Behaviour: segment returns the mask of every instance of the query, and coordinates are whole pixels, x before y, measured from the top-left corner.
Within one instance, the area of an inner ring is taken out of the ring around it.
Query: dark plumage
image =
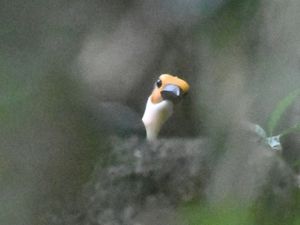
[[[126,137],[134,135],[141,137],[146,138],[146,132],[145,127],[141,120],[141,115],[140,115],[129,107],[120,103],[114,102],[102,102],[99,107],[100,111],[99,112],[100,116],[101,124],[109,134],[114,134],[122,137]]]

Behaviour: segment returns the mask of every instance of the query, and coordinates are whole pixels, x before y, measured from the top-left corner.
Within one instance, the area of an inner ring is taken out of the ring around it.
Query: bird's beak
[[[167,84],[163,89],[161,92],[161,95],[164,100],[169,100],[173,102],[174,103],[178,103],[182,99],[183,93],[181,89],[181,88],[176,85],[171,84]]]

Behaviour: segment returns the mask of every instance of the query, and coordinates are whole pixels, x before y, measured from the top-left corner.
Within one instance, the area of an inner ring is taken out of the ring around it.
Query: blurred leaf
[[[280,135],[281,137],[289,134],[295,132],[300,132],[300,123],[298,124],[297,124],[294,126],[283,131]]]
[[[187,221],[189,225],[198,225],[202,224],[207,225],[241,225],[241,224],[245,225],[249,225],[253,224],[253,216],[249,207],[243,206],[240,205],[231,201],[227,201],[214,206],[210,206],[206,204],[204,205],[198,202],[194,202],[186,204],[183,208],[182,212],[184,217]]]
[[[270,117],[268,121],[267,129],[268,133],[268,136],[273,136],[273,133],[279,122],[282,116],[287,109],[296,99],[300,94],[300,89],[296,89],[296,90],[292,92],[280,101],[278,102],[276,107],[274,111],[272,112]]]

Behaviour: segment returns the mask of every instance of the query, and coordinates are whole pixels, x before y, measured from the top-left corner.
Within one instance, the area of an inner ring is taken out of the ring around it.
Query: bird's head
[[[172,114],[173,110],[173,104],[177,103],[188,93],[189,89],[189,84],[184,80],[172,75],[166,74],[162,74],[155,83],[154,88],[151,94],[148,99],[145,111],[142,120],[145,126],[148,140],[155,140],[157,137],[161,127]]]
[[[174,76],[167,74],[162,74],[155,83],[154,88],[151,95],[151,101],[154,105],[155,104],[159,103],[165,100],[168,100],[174,103],[178,103],[182,98],[182,97],[186,95],[189,89],[189,84],[185,81],[184,80],[177,77],[178,76]]]

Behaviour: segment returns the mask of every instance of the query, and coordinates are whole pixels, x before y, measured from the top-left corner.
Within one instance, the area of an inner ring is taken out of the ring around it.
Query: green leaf
[[[245,205],[241,205],[237,202],[231,199],[223,202],[219,202],[217,205],[200,204],[200,202],[192,202],[184,205],[180,210],[180,214],[189,225],[246,225],[250,225],[254,224],[254,214],[253,214],[250,206]]]
[[[273,133],[279,122],[283,114],[287,109],[296,99],[300,94],[300,89],[297,89],[293,91],[288,95],[277,103],[277,105],[271,115],[268,121],[267,129],[268,133],[268,136],[273,136]]]
[[[296,125],[283,131],[280,135],[281,137],[289,134],[293,132],[300,132],[300,123]]]

